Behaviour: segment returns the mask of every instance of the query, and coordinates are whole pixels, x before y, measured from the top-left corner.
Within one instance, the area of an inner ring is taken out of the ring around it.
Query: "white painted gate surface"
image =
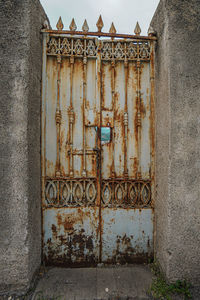
[[[63,31],[61,19],[57,25],[58,30],[43,30],[43,86],[42,109],[42,198],[43,220],[43,250],[44,260],[50,264],[83,265],[94,265],[99,262],[112,263],[126,263],[144,260],[153,255],[153,202],[154,156],[154,37],[141,37],[137,31],[135,36],[123,35],[117,35],[112,26],[109,34],[101,33],[101,18],[97,24],[98,32],[87,32],[86,22],[82,32],[77,32],[73,22],[69,31]],[[103,35],[111,37],[105,39]]]

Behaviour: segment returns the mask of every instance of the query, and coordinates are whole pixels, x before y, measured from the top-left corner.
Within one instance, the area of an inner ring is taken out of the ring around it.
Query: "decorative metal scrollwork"
[[[121,180],[115,180],[109,179],[111,180],[103,180],[102,185],[102,199],[101,199],[103,207],[111,207],[134,208],[151,207],[151,194],[150,181],[146,181],[128,180],[127,181]]]
[[[52,54],[53,54],[53,55],[58,53],[58,39],[54,37],[51,37],[51,38],[47,44],[47,53]]]
[[[142,59],[149,59],[150,57],[150,47],[148,43],[146,42],[142,42],[144,43],[140,43],[139,46],[139,58]]]
[[[127,42],[123,41],[105,41],[107,42],[103,42],[103,45],[101,51],[101,56],[102,60],[110,60],[114,58],[116,60],[150,60],[150,45],[148,41],[138,41],[140,42],[134,41]],[[138,48],[139,46],[139,50],[138,52]]]
[[[84,47],[82,41],[79,39],[77,39],[74,44],[74,54],[79,56],[83,55]]]
[[[46,183],[45,190],[46,199],[45,197],[46,205],[50,206],[61,207],[67,207],[88,206],[94,206],[96,201],[97,195],[97,188],[96,179],[69,179],[63,180],[59,179],[48,179]],[[58,192],[59,189],[59,193]],[[59,198],[58,195],[59,194]]]
[[[117,59],[121,59],[125,56],[124,49],[124,44],[123,44],[119,42],[118,41],[115,47],[114,53],[114,57]]]
[[[70,185],[66,182],[62,182],[61,185],[61,200],[63,204],[68,205],[70,202],[70,195],[71,197],[70,189]]]
[[[93,181],[89,181],[86,187],[86,197],[89,203],[93,203],[94,202],[96,198],[97,192],[95,185]]]
[[[118,204],[121,205],[122,205],[125,197],[125,193],[124,188],[122,183],[117,183],[116,187],[115,188],[115,198]]]
[[[50,37],[50,38],[47,44],[47,54],[50,55],[56,55],[69,56],[73,55],[76,57],[82,57],[85,55],[88,57],[96,57],[97,53],[97,46],[94,39],[86,39],[86,43],[84,43],[84,39],[80,38],[64,37],[65,38],[61,37],[57,36],[59,37]]]
[[[46,183],[45,189],[46,201],[46,205],[50,206],[61,207],[70,207],[89,206],[93,206],[96,204],[97,194],[97,184],[96,179],[89,179],[69,179],[63,180],[59,179],[48,179]],[[136,208],[151,207],[151,185],[150,181],[125,180],[115,180],[110,179],[106,180],[103,180],[102,184],[101,201],[103,207],[107,207]]]
[[[141,196],[141,200],[143,204],[143,206],[149,205],[148,204],[150,200],[150,186],[146,184],[143,184],[141,190],[140,194]]]
[[[130,59],[137,59],[137,44],[132,42],[130,42],[129,44],[128,42],[127,49],[127,57]]]
[[[48,182],[46,186],[46,200],[48,204],[52,205],[56,203],[57,193],[57,185],[53,182]]]
[[[108,60],[112,58],[112,44],[109,42],[105,42],[107,43],[103,43],[103,45],[101,55],[102,59],[104,59]]]
[[[95,44],[93,40],[89,40],[87,44],[86,50],[86,54],[90,57],[91,55],[91,57],[96,56],[96,50],[97,52]]]
[[[74,185],[73,192],[73,198],[77,205],[81,205],[83,200],[83,187],[81,183],[82,182],[76,181]]]
[[[137,185],[135,183],[131,183],[129,186],[128,196],[131,204],[132,205],[134,206],[136,204],[138,197],[138,192]]]
[[[114,58],[116,60],[150,60],[150,45],[148,41],[127,41],[112,40],[108,41],[102,41],[102,46],[100,50],[101,52],[101,60],[110,60]],[[51,37],[51,35],[47,44],[47,55],[57,55],[68,56],[73,55],[76,57],[97,57],[97,49],[98,47],[95,39],[88,39],[68,37],[63,37],[56,36]],[[139,46],[139,51],[137,49]]]
[[[110,184],[106,184],[103,186],[102,193],[102,201],[105,206],[109,206],[110,204],[110,202],[112,198],[112,191],[109,185]]]
[[[65,37],[62,41],[61,45],[62,53],[62,54],[66,55],[71,53],[71,45],[68,39],[66,38]]]

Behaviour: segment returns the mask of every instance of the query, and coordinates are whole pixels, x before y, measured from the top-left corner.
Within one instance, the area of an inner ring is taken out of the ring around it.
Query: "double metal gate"
[[[76,25],[73,19],[69,31],[64,31],[61,18],[57,25],[57,30],[43,29],[43,70],[42,101],[42,199],[43,221],[43,250],[44,260],[48,263],[72,265],[94,265],[99,262],[110,263],[127,263],[145,259],[153,255],[153,211],[154,143],[154,36],[141,37],[138,25],[135,30],[136,35],[117,35],[113,23],[108,34],[101,32],[103,24],[101,16],[97,24],[98,32],[88,32],[88,26],[85,20],[81,33],[76,31]]]

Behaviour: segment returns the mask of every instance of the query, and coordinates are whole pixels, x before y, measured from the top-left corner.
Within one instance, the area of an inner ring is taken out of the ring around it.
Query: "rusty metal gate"
[[[86,20],[81,31],[76,31],[76,25],[73,18],[69,31],[64,31],[61,17],[57,24],[57,30],[43,29],[43,74],[42,97],[42,200],[43,222],[43,256],[46,263],[55,264],[78,265],[94,265],[100,262],[109,263],[128,263],[144,260],[153,255],[153,209],[154,165],[154,47],[155,39],[150,29],[149,36],[140,36],[140,28],[137,23],[135,30],[135,35],[127,35],[117,34],[113,22],[109,33],[101,32],[103,25],[101,15],[97,23],[98,32],[89,32]]]

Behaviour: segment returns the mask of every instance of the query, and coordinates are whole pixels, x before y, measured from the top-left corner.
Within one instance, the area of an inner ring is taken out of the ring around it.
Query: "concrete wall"
[[[15,292],[22,293],[26,291],[35,273],[39,268],[41,261],[41,210],[40,203],[41,199],[40,182],[40,116],[42,53],[42,37],[40,33],[44,20],[47,19],[45,13],[38,0],[0,0],[0,77],[0,170],[0,284],[0,293]]]
[[[179,279],[188,279],[194,284],[200,283],[200,4],[199,0],[161,0],[151,24],[157,33],[158,39],[156,54],[156,175],[157,194],[156,203],[156,255],[159,262],[168,279],[172,281]]]

